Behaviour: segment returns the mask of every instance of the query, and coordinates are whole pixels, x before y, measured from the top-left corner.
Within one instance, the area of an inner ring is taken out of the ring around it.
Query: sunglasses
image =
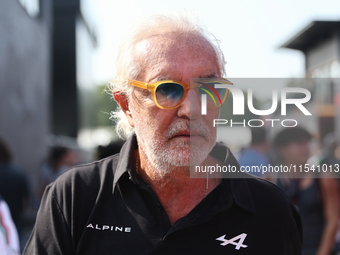
[[[232,85],[234,84],[225,79],[221,78],[198,78],[196,79],[192,79],[190,84],[186,83],[182,83],[170,80],[159,81],[151,83],[146,83],[134,80],[128,80],[128,83],[133,86],[149,90],[151,91],[154,101],[157,106],[162,109],[172,109],[176,108],[181,105],[185,98],[187,93],[191,88],[195,90],[198,96],[199,100],[201,100],[203,94],[206,94],[207,104],[207,108],[211,109],[220,107],[225,101],[228,95],[229,90],[225,88],[215,88],[215,84],[225,84]]]

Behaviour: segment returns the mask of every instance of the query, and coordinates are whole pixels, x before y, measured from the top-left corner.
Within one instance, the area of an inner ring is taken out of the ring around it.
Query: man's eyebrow
[[[203,75],[198,78],[218,78],[219,76],[215,73],[213,73],[209,75]]]
[[[170,75],[158,75],[160,76],[156,76],[154,79],[153,78],[151,82],[162,81],[167,80],[171,80]],[[202,75],[197,78],[217,78],[219,77],[216,73],[212,73],[208,75]]]
[[[171,79],[170,78],[170,76],[168,75],[160,75],[151,80],[154,82],[157,81],[162,81]]]

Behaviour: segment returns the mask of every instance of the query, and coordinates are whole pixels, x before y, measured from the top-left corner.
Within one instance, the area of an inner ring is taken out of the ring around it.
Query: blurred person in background
[[[329,166],[332,165],[340,164],[339,155],[339,150],[338,143],[337,141],[334,133],[330,133],[325,136],[323,144],[324,144],[323,155],[322,159],[321,157],[320,165],[324,165],[324,164]]]
[[[51,146],[47,160],[43,165],[41,169],[41,177],[40,194],[42,194],[45,189],[47,185],[53,182],[63,173],[71,167],[77,163],[78,158],[76,153],[72,149],[62,146]]]
[[[11,216],[10,210],[6,202],[2,199],[1,194],[0,197],[0,255],[19,255],[20,253],[19,238],[17,230]]]
[[[97,159],[102,159],[111,156],[120,152],[122,145],[123,147],[124,142],[123,140],[120,140],[116,141],[112,141],[111,143],[106,146],[99,145],[97,148]]]
[[[325,164],[330,165],[339,164],[340,162],[335,152],[338,146],[338,142],[337,142],[335,134],[333,132],[329,132],[324,138],[322,142],[322,148],[309,158],[308,161],[309,164],[315,164],[320,165]]]
[[[303,255],[328,255],[332,254],[338,225],[339,211],[339,193],[337,181],[332,178],[320,178],[312,172],[304,173],[303,178],[296,179],[292,178],[277,178],[277,185],[282,188],[298,209],[301,217],[303,228]],[[274,144],[278,151],[284,166],[295,166],[299,169],[300,165],[304,167],[310,155],[309,141],[311,140],[311,136],[305,129],[299,127],[287,128],[279,132],[274,139]]]
[[[269,156],[268,158],[267,153],[269,148],[269,144],[266,137],[266,132],[265,128],[261,127],[254,127],[250,129],[251,131],[251,143],[249,147],[242,150],[239,157],[238,161],[241,167],[242,166],[249,166],[250,168],[253,166],[268,166],[270,163]],[[249,173],[259,177],[262,177],[262,172],[251,172]]]
[[[24,172],[11,164],[12,156],[8,146],[4,141],[0,139],[0,193],[5,201],[6,201],[10,209],[12,217],[20,235],[24,227],[23,218],[24,213],[30,209],[30,202],[31,196],[27,177]]]

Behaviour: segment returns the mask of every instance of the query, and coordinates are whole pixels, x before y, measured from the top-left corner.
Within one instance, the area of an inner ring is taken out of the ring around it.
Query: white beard
[[[146,123],[140,118],[136,118],[138,113],[134,115],[135,123],[135,130],[140,150],[146,157],[156,176],[160,178],[176,168],[187,168],[189,172],[190,165],[198,165],[204,161],[212,149],[215,144],[216,138],[216,131],[212,135],[205,123],[200,122],[196,120],[191,122],[187,119],[179,119],[168,127],[164,136],[157,130],[160,126],[154,124],[158,121],[156,119],[154,123]],[[189,131],[187,130],[198,132],[203,136],[198,139],[190,139],[190,142],[176,138],[172,139],[173,137],[181,131]]]

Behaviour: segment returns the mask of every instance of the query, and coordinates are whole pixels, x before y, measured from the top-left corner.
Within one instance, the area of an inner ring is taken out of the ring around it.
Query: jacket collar
[[[114,173],[113,188],[113,192],[116,185],[119,180],[122,176],[122,175],[127,172],[131,177],[131,174],[134,170],[135,168],[133,164],[134,159],[133,161],[134,150],[138,148],[137,141],[135,133],[132,133],[128,138],[122,147],[120,151],[119,157],[116,169]]]

